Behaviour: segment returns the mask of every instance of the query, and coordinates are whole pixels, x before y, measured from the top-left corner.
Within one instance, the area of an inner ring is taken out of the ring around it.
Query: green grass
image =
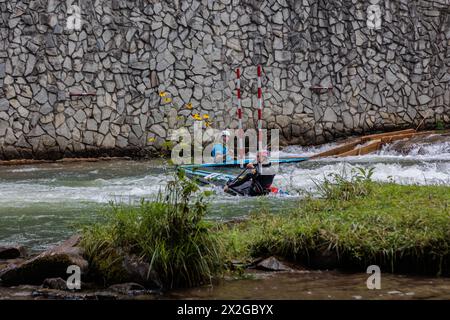
[[[206,205],[204,199],[207,194],[199,193],[198,186],[181,175],[169,183],[164,193],[160,194],[154,201],[142,201],[139,207],[112,204],[110,208],[105,212],[105,218],[101,222],[84,228],[82,244],[95,274],[100,275],[107,284],[126,281],[123,266],[124,257],[132,255],[138,257],[142,261],[151,265],[148,274],[153,282],[161,284],[163,288],[188,287],[210,282],[212,277],[222,271],[224,263],[221,243],[215,233],[210,232],[212,225],[203,219],[206,212]]]
[[[221,237],[226,239],[228,259],[249,259],[253,257],[274,255],[300,262],[312,267],[329,268],[337,267],[362,270],[372,264],[377,264],[384,270],[392,272],[410,272],[440,274],[449,274],[450,260],[450,187],[442,186],[404,186],[393,184],[382,184],[360,180],[370,192],[362,196],[351,196],[347,193],[340,194],[348,201],[335,196],[340,192],[330,192],[331,197],[319,199],[309,198],[300,202],[298,208],[282,215],[273,215],[265,213],[252,216],[247,222],[222,229]],[[342,188],[342,184],[337,184],[335,188]],[[361,188],[355,187],[358,193]]]

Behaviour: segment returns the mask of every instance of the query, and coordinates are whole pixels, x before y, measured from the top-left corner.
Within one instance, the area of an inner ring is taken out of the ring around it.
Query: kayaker
[[[225,130],[221,132],[221,134],[222,142],[214,145],[212,151],[211,150],[211,155],[213,158],[215,163],[217,163],[232,162],[234,157],[233,155],[233,151],[228,149],[228,143],[231,135],[229,131]]]
[[[260,196],[269,194],[272,190],[272,185],[275,175],[275,171],[268,160],[268,155],[267,151],[262,151],[257,154],[257,165],[250,163],[247,165],[247,169],[251,171],[242,178],[240,178],[230,183],[225,186],[224,191],[227,192],[231,191],[241,195]],[[262,172],[260,172],[259,165],[260,162],[262,165]]]

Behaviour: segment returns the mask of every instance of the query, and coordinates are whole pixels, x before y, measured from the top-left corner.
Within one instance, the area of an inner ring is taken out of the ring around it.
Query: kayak
[[[210,163],[198,164],[180,165],[179,167],[184,169],[203,168],[209,168],[232,167],[238,167],[241,165],[241,161],[239,160],[232,160],[234,161],[230,161],[222,163]],[[277,164],[296,163],[301,162],[309,160],[309,158],[305,157],[294,157],[290,158],[286,158],[270,159],[270,161],[273,165],[273,163]],[[250,163],[254,163],[256,161],[253,159],[245,159],[242,163],[243,164],[245,165]]]
[[[179,168],[179,170],[183,170],[188,178],[195,180],[199,183],[203,185],[213,185],[223,187],[228,183],[226,182],[232,181],[236,177],[233,175],[222,173],[215,173],[207,171],[197,169]]]
[[[226,173],[212,172],[199,169],[191,168],[185,168],[181,167],[177,170],[183,170],[187,177],[194,180],[198,183],[202,185],[211,185],[219,187],[224,188],[228,182],[233,181],[236,177],[235,175],[227,174]],[[237,196],[243,196],[248,195],[249,185],[242,184],[244,185],[234,188],[229,188],[227,192],[229,194]],[[288,195],[288,193],[275,187],[271,187],[270,194],[277,195]]]

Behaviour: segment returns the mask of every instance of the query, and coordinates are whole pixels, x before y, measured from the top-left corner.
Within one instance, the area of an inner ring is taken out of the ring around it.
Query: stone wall
[[[234,91],[234,69],[239,66],[243,71],[242,81],[245,128],[254,128],[256,115],[256,64],[261,63],[264,69],[264,118],[266,127],[281,129],[284,142],[305,144],[321,143],[343,135],[416,126],[427,112],[426,126],[435,128],[436,122],[450,124],[450,0],[176,0],[168,1],[148,0],[0,0],[0,158],[57,158],[62,156],[91,155],[147,154],[160,148],[173,129],[182,127],[193,128],[194,115],[209,116],[208,121],[213,128],[233,128],[237,127]],[[81,29],[76,28],[77,7],[81,15]],[[76,93],[90,93],[84,97]]]

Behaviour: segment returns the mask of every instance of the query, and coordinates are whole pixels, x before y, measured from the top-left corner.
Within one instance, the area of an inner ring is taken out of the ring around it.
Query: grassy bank
[[[276,215],[261,211],[239,224],[221,224],[206,222],[204,218],[207,213],[206,194],[200,192],[195,184],[180,175],[155,201],[141,203],[139,208],[113,205],[106,213],[104,221],[84,228],[83,243],[91,266],[106,283],[126,281],[123,266],[127,256],[133,255],[150,267],[147,275],[152,281],[166,288],[197,285],[208,282],[215,276],[225,271],[231,260],[247,261],[273,255],[314,268],[338,268],[363,271],[371,264],[378,264],[384,272],[417,273],[450,275],[450,186],[404,186],[393,184],[382,184],[371,181],[371,171],[361,171],[348,176],[336,175],[317,184],[317,193],[321,198],[309,197],[298,202],[298,208]]]
[[[222,228],[221,237],[226,244],[229,259],[249,259],[260,256],[274,255],[298,262],[311,267],[324,268],[339,268],[358,270],[363,270],[372,264],[378,264],[385,272],[400,272],[450,275],[450,187],[440,186],[408,186],[367,182],[365,187],[371,190],[367,194],[347,199],[324,198],[320,199],[307,199],[299,203],[299,207],[284,215],[272,215],[268,213],[254,215],[247,221],[241,224]]]

